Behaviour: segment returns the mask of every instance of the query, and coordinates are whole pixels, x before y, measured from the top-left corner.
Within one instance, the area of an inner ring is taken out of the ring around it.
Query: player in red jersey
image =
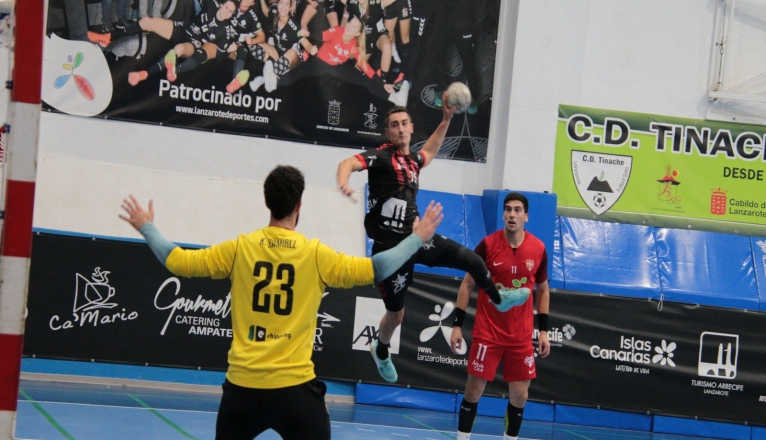
[[[307,31],[302,31],[301,36],[307,37],[300,41],[303,46],[311,55],[315,55],[320,59],[329,65],[336,66],[344,63],[351,59],[355,59],[358,66],[360,62],[360,37],[363,39],[361,30],[363,25],[358,18],[354,17],[343,27],[339,26],[333,27],[322,32],[307,33]],[[320,48],[310,43],[309,38],[320,40],[324,42]],[[364,44],[361,49],[364,50]]]
[[[480,289],[473,332],[473,340],[468,361],[468,377],[459,413],[458,440],[469,440],[479,400],[488,381],[492,381],[501,359],[503,363],[503,377],[509,388],[509,402],[505,415],[506,427],[504,439],[517,440],[530,383],[536,376],[534,348],[532,344],[534,325],[533,302],[528,294],[536,286],[539,336],[539,355],[544,358],[551,352],[547,332],[548,327],[549,293],[547,275],[547,255],[544,243],[523,228],[528,219],[528,202],[525,196],[519,193],[510,193],[504,199],[503,228],[484,238],[475,251],[485,261],[498,290],[515,289],[526,289],[527,299],[504,313],[489,305],[486,293]],[[457,354],[462,348],[462,323],[471,293],[477,284],[468,273],[459,289],[450,347]]]

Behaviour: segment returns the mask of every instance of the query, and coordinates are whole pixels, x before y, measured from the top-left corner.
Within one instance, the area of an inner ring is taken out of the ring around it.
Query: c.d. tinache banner
[[[698,229],[720,232],[763,236],[766,232],[766,193],[764,183],[766,176],[766,127],[560,105],[556,144],[553,191],[558,194],[558,215],[665,227]]]

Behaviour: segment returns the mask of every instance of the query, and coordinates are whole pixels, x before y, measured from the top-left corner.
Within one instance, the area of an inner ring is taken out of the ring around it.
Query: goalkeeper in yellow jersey
[[[229,278],[231,282],[233,339],[228,355],[228,366],[216,426],[216,439],[252,439],[267,429],[273,429],[285,439],[330,439],[330,424],[324,398],[326,387],[316,377],[311,359],[318,307],[326,287],[350,287],[378,282],[388,277],[411,257],[433,234],[443,217],[441,205],[432,202],[420,222],[416,222],[411,235],[394,248],[369,258],[348,256],[337,252],[315,239],[310,240],[294,230],[298,222],[302,194],[305,187],[303,174],[293,166],[277,166],[264,181],[265,204],[272,214],[268,226],[206,249],[185,250],[167,241],[153,224],[153,204],[150,199],[147,212],[132,195],[121,204],[127,215],[119,215],[143,235],[157,258],[176,276]]]

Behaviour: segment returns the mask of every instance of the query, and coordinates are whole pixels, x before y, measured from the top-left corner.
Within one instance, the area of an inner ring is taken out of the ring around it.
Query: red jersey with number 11
[[[526,230],[522,244],[514,250],[505,239],[504,230],[501,229],[483,239],[474,251],[484,259],[492,277],[499,290],[503,288],[524,287],[534,290],[535,285],[547,281],[547,254],[543,242]],[[472,333],[473,337],[504,346],[524,348],[531,346],[534,327],[533,302],[532,294],[524,304],[512,308],[506,312],[501,312],[489,302],[489,296],[480,289],[474,327]]]

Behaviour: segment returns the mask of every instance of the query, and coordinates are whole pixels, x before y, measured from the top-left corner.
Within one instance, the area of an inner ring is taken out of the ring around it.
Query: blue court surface
[[[216,416],[220,395],[215,387],[209,387],[210,392],[56,382],[36,380],[22,380],[20,386],[16,434],[17,439],[213,439]],[[456,438],[457,414],[420,410],[353,404],[348,396],[328,396],[333,438],[342,440],[363,439],[424,439],[443,440]],[[530,439],[569,439],[573,440],[604,439],[635,440],[644,439],[684,439],[699,438],[561,424],[524,421],[519,438]],[[474,426],[473,439],[502,439],[503,419],[479,416]],[[257,439],[281,439],[274,431],[266,431]]]

